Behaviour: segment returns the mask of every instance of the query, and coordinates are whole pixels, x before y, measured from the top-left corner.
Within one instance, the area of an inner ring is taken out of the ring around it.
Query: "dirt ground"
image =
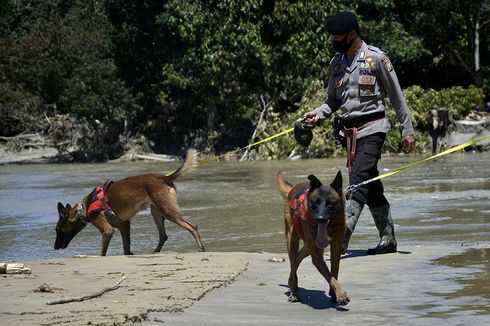
[[[352,300],[347,306],[339,307],[329,301],[327,285],[307,258],[299,268],[299,283],[302,302],[293,304],[287,302],[287,281],[289,270],[288,256],[269,253],[166,253],[150,255],[69,258],[40,261],[20,262],[32,268],[31,274],[0,275],[0,317],[3,325],[119,325],[123,324],[168,325],[324,325],[326,320],[359,325],[367,325],[384,323],[420,325],[457,324],[485,325],[489,318],[488,299],[462,295],[455,297],[447,295],[461,290],[458,279],[469,278],[479,270],[475,267],[459,268],[431,263],[435,258],[463,252],[467,247],[430,245],[400,248],[397,254],[374,256],[366,256],[364,251],[354,250],[342,258],[339,279]],[[48,305],[50,301],[74,298],[94,294],[114,285],[124,277],[119,287],[100,296],[83,301]],[[468,308],[468,302],[478,302],[482,309]],[[39,292],[41,284],[47,284],[49,292]]]

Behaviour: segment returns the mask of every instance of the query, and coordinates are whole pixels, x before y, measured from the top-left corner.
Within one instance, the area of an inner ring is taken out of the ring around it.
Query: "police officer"
[[[349,185],[357,184],[380,175],[377,166],[386,134],[390,129],[390,124],[385,115],[385,98],[387,94],[394,108],[402,129],[402,140],[405,153],[413,151],[415,143],[414,130],[408,108],[392,64],[388,56],[379,49],[366,43],[361,39],[357,19],[353,13],[342,11],[327,19],[326,28],[331,36],[333,47],[338,53],[332,59],[329,66],[329,77],[326,101],[319,107],[305,114],[305,123],[314,125],[323,121],[336,111],[339,137],[344,138],[348,153]],[[367,254],[380,254],[396,252],[397,246],[389,204],[385,196],[382,182],[378,180],[359,187],[349,196],[346,207],[346,229],[342,249],[346,252],[349,241],[364,205],[369,207],[379,233],[380,241],[376,247],[368,250]]]

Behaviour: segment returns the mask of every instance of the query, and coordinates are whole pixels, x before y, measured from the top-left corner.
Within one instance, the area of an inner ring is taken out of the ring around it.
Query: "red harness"
[[[292,215],[293,227],[296,232],[300,237],[303,241],[305,238],[303,228],[302,228],[300,219],[304,221],[310,225],[315,226],[316,222],[312,215],[305,208],[304,203],[307,197],[308,192],[310,188],[309,189],[309,185],[302,188],[296,195],[293,199],[292,204],[291,211]]]
[[[105,183],[99,186],[93,190],[90,196],[90,200],[89,205],[87,212],[88,219],[91,223],[94,217],[101,211],[107,212],[105,211],[112,211],[109,205],[109,200],[107,196],[107,191],[109,187],[113,181],[106,179]]]

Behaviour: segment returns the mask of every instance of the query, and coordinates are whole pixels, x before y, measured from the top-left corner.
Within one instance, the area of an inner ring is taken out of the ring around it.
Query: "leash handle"
[[[298,121],[302,123],[303,128],[312,129],[316,126],[314,125],[307,124],[303,123],[309,118],[305,116],[299,120]]]

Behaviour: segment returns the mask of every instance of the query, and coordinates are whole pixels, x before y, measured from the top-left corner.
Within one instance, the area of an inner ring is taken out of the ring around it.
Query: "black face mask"
[[[346,35],[342,40],[338,41],[332,41],[333,46],[334,50],[340,53],[343,53],[347,52],[353,43],[354,39],[353,39],[349,42],[347,42],[347,39],[349,35]]]

